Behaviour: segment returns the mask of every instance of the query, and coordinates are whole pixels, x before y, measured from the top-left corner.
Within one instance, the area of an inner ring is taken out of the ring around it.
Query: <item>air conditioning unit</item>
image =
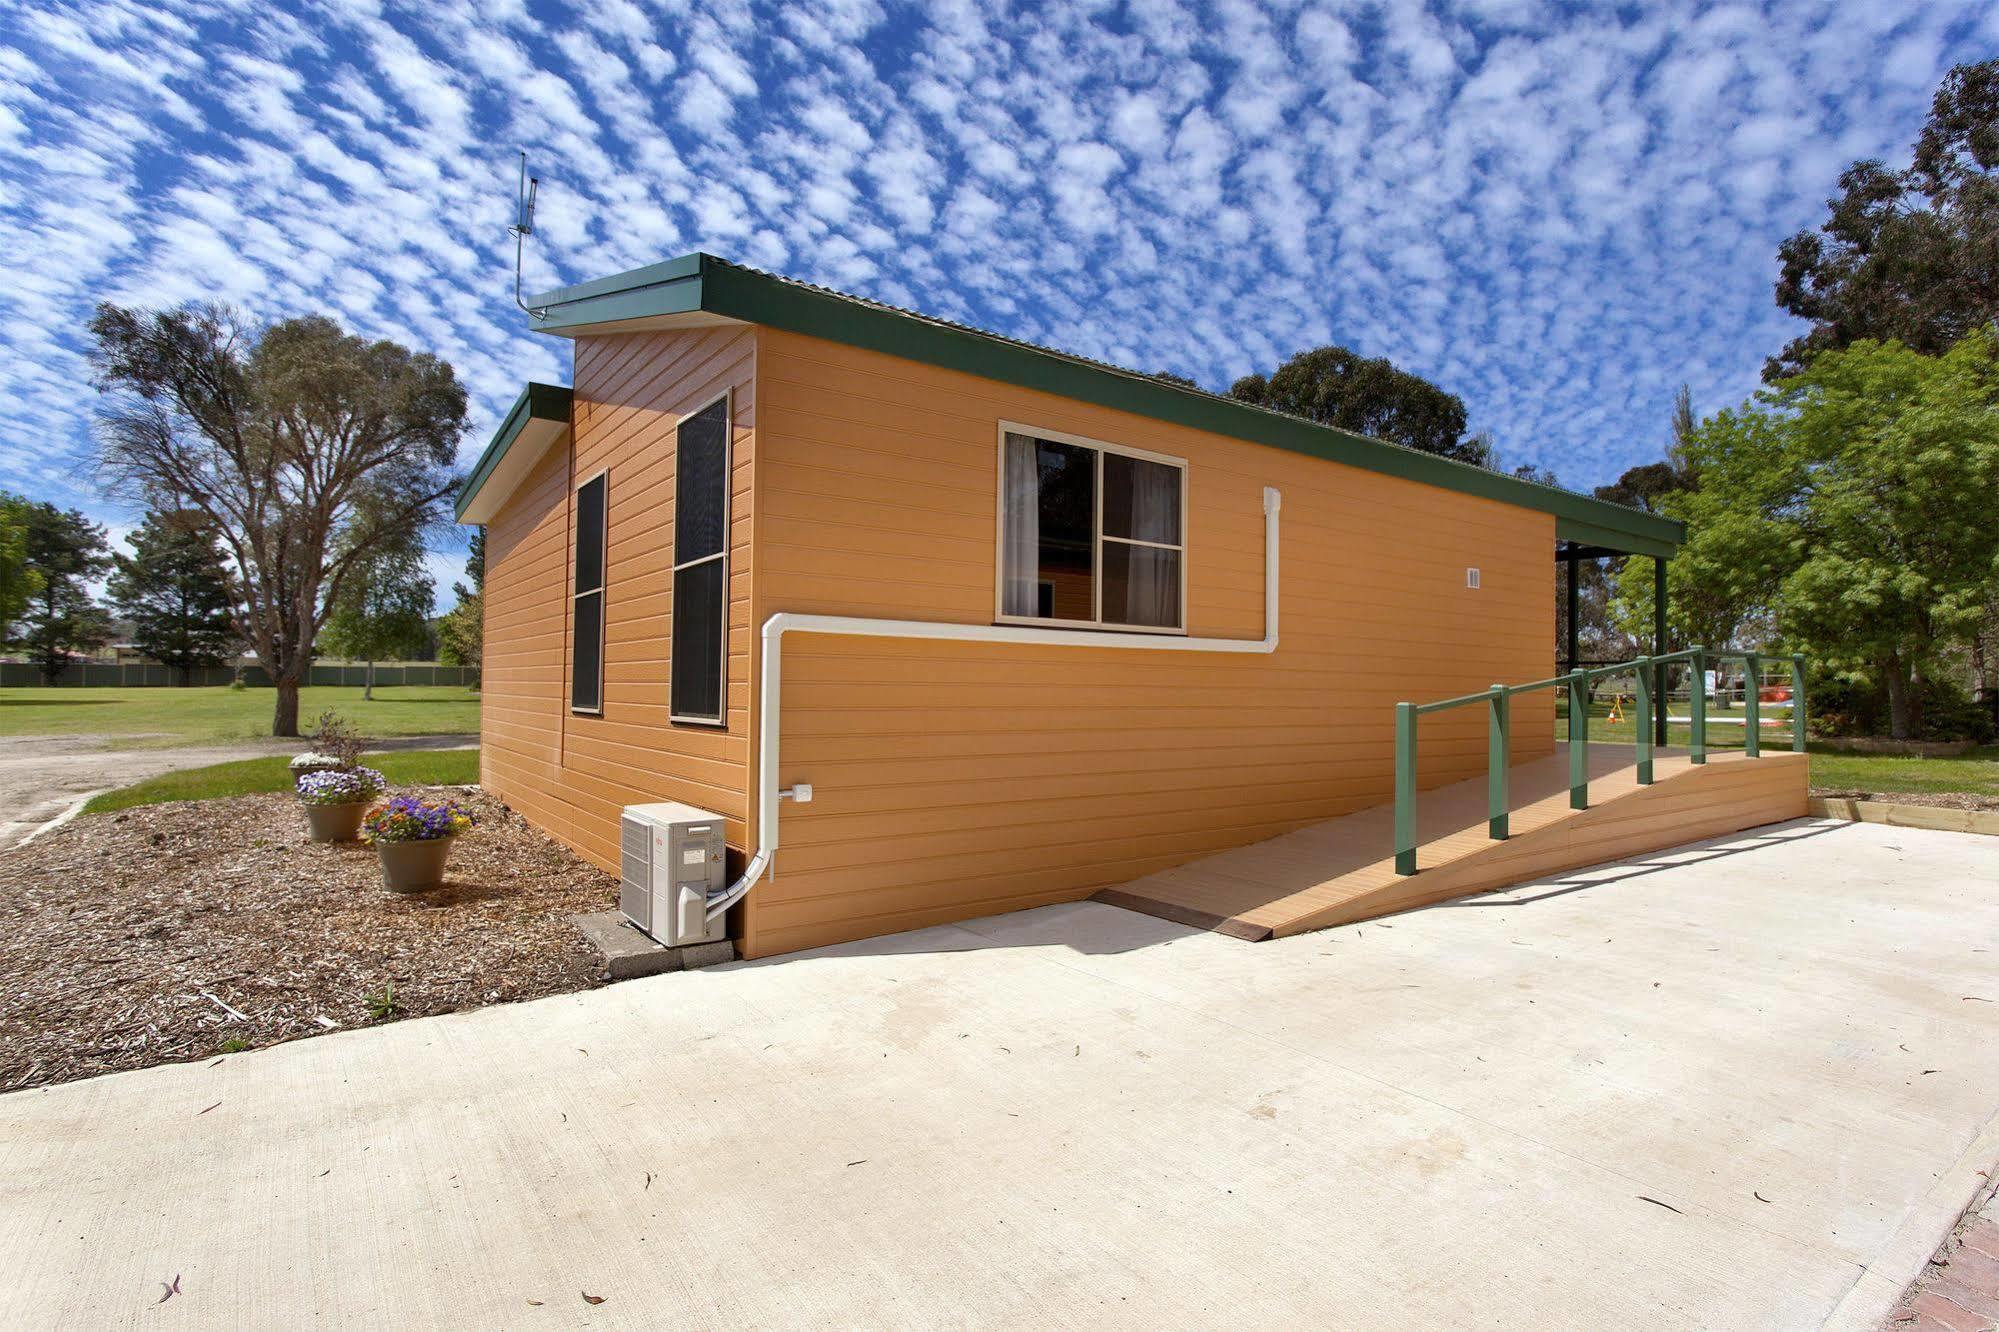
[[[724,892],[727,852],[721,815],[675,802],[625,806],[621,822],[621,911],[637,928],[662,944],[674,947],[720,941],[726,937],[726,916],[708,920],[708,902]]]

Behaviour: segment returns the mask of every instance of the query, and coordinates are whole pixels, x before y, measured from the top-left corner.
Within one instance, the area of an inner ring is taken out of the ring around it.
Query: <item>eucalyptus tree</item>
[[[384,547],[446,521],[445,500],[456,488],[455,457],[466,423],[466,395],[448,362],[391,342],[363,340],[321,315],[286,319],[258,328],[237,311],[211,305],[149,311],[101,305],[91,323],[95,380],[106,401],[99,432],[100,461],[116,488],[155,507],[197,510],[227,550],[240,586],[239,629],[276,686],[273,734],[298,735],[298,694],[320,630],[358,569]]]

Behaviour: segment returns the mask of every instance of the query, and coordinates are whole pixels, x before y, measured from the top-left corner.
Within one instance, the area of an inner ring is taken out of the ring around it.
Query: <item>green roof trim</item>
[[[1558,537],[1668,558],[1685,539],[1685,525],[1670,518],[1396,445],[1129,370],[779,276],[699,253],[528,298],[534,330],[568,335],[598,325],[663,316],[704,313],[799,333],[1272,447],[1552,514]]]
[[[532,419],[569,425],[574,394],[569,387],[529,382],[506,416],[460,488],[455,507],[455,516],[461,520],[474,499],[508,450]]]

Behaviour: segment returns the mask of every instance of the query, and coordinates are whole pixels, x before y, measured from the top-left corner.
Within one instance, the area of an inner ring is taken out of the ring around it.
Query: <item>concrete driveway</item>
[[[126,1074],[0,1097],[0,1310],[42,1325],[697,1326],[1808,1327],[1875,1323],[1954,1219],[1999,1148],[1999,843],[1967,836],[1863,825],[1799,822],[1414,914],[1271,943],[1246,944],[1089,903],[525,1004],[320,1038],[226,1060]]]

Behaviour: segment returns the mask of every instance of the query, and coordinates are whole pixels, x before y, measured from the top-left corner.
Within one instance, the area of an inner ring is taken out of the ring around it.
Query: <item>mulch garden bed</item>
[[[78,819],[23,847],[0,853],[0,1092],[234,1051],[347,1028],[589,988],[600,984],[602,961],[566,917],[615,906],[616,882],[474,788],[438,789],[472,810],[480,824],[454,847],[445,885],[420,895],[396,895],[383,888],[372,847],[308,842],[302,810],[288,794],[154,805]]]
[[[1999,797],[1968,793],[1945,792],[1941,793],[1903,792],[1880,793],[1857,789],[1811,787],[1810,793],[1814,798],[1845,799],[1974,811],[1999,811]]]

